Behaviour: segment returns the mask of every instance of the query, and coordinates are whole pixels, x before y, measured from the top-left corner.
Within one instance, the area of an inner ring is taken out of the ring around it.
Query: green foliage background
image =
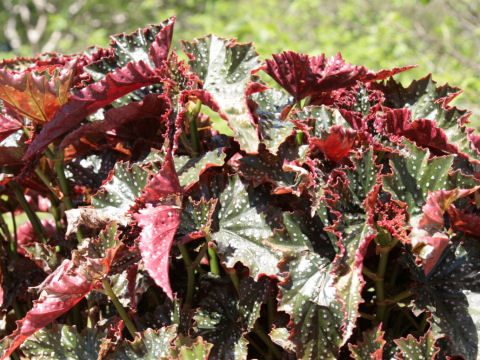
[[[55,50],[68,53],[82,50],[93,44],[103,46],[108,43],[108,35],[120,32],[130,32],[149,23],[158,23],[172,14],[176,14],[175,46],[180,47],[179,39],[189,40],[211,32],[226,37],[236,37],[241,41],[254,41],[260,54],[263,58],[288,49],[313,55],[324,53],[332,55],[340,51],[347,61],[374,69],[413,64],[418,64],[418,68],[401,75],[399,79],[405,83],[432,72],[438,82],[448,82],[465,90],[456,103],[473,111],[472,121],[476,127],[480,127],[480,104],[478,100],[480,89],[480,0],[323,0],[317,1],[299,0],[53,0],[3,0],[0,5],[0,56],[8,58],[14,55],[31,56],[38,52]]]

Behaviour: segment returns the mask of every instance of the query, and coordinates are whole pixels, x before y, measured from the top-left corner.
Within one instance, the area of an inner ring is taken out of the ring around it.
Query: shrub
[[[241,44],[212,35],[182,43],[189,62],[180,59],[170,47],[174,23],[173,17],[160,24],[113,37],[109,48],[88,50],[71,56],[52,54],[3,61],[0,71],[0,98],[3,104],[0,129],[1,195],[1,250],[3,358],[23,355],[30,359],[245,359],[249,358],[282,359],[431,359],[457,355],[469,359],[477,359],[480,291],[479,137],[468,125],[469,112],[448,105],[461,91],[448,85],[438,86],[429,75],[405,87],[391,78],[411,66],[376,72],[346,63],[339,54],[330,58],[284,51],[261,63],[252,44]]]

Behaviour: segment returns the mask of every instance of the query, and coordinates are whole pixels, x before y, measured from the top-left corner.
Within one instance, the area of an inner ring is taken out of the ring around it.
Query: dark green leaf
[[[86,328],[83,332],[78,333],[75,326],[55,325],[50,329],[44,328],[33,335],[22,345],[21,349],[30,360],[79,360],[96,359],[98,356],[102,335],[95,329]]]
[[[285,311],[291,315],[293,329],[291,330],[293,342],[296,346],[297,355],[299,359],[337,359],[338,351],[343,339],[341,328],[344,326],[344,320],[345,316],[341,309],[342,305],[336,298],[335,290],[331,273],[332,268],[331,261],[312,252],[307,251],[286,263],[280,269],[289,273],[288,282],[281,285],[281,295],[279,302],[278,310]]]
[[[148,173],[135,164],[130,169],[128,165],[120,162],[116,164],[111,177],[107,183],[103,185],[101,189],[91,200],[93,206],[97,209],[106,212],[112,216],[116,215],[120,217],[126,213],[134,203],[136,198],[140,196],[148,181]]]
[[[215,166],[223,166],[226,155],[221,147],[218,149],[205,153],[198,157],[193,158],[186,156],[175,156],[174,158],[175,168],[179,178],[180,185],[185,188],[187,188],[199,181],[200,174],[210,167]]]
[[[355,360],[361,360],[382,359],[383,348],[386,342],[383,338],[384,333],[378,325],[377,327],[369,331],[363,333],[363,340],[356,345],[349,344],[349,348],[352,356]]]
[[[400,349],[400,352],[396,356],[397,359],[402,360],[432,360],[436,357],[434,356],[439,352],[439,348],[434,345],[435,339],[431,332],[429,332],[422,337],[417,341],[411,334],[406,338],[395,340],[395,342]]]
[[[241,262],[248,267],[252,276],[256,279],[262,274],[271,275],[276,275],[278,271],[277,264],[281,258],[280,254],[271,249],[264,241],[272,235],[272,231],[267,224],[263,214],[258,213],[256,208],[249,203],[249,197],[246,189],[238,175],[229,178],[229,184],[221,194],[219,200],[221,207],[218,214],[219,224],[219,230],[212,234],[212,238],[217,244],[219,254],[223,263],[229,268],[233,268],[236,262]]]

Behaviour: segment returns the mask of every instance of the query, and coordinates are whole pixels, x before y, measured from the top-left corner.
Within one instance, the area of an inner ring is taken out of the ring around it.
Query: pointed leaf
[[[198,182],[201,174],[209,168],[215,166],[223,166],[226,155],[223,151],[223,148],[219,148],[212,151],[209,151],[199,156],[194,158],[186,156],[178,156],[174,158],[175,166],[179,179],[180,185],[186,189],[190,188],[193,185]]]
[[[386,342],[383,337],[384,333],[378,325],[377,327],[369,331],[363,333],[363,340],[356,345],[349,344],[349,349],[352,356],[356,360],[383,360],[383,349]]]
[[[253,124],[253,120],[248,108],[245,94],[252,71],[260,66],[258,56],[252,44],[238,44],[233,40],[222,39],[212,35],[198,39],[193,42],[183,42],[184,50],[190,57],[190,66],[203,82],[203,88],[213,95],[214,100],[219,105],[221,114],[225,116],[235,134],[235,138],[239,143],[242,149],[249,153],[256,153],[259,142],[257,134],[257,127]]]
[[[417,341],[411,334],[406,338],[395,340],[395,342],[400,349],[400,351],[395,358],[401,360],[433,360],[438,353],[440,349],[434,345],[435,339],[431,332],[429,332],[422,337]]]
[[[422,206],[425,204],[428,191],[435,191],[447,188],[448,172],[451,167],[453,159],[452,156],[448,156],[429,159],[430,155],[429,151],[418,148],[413,144],[404,139],[405,148],[403,154],[393,154],[390,160],[393,174],[383,176],[383,184],[386,190],[390,191],[395,198],[404,202],[408,205],[408,212],[412,216],[420,214]]]
[[[179,357],[178,355],[178,360],[185,360],[208,359],[210,356],[211,350],[213,345],[205,341],[200,337],[197,341],[190,346],[181,346]]]
[[[21,349],[30,360],[77,360],[96,359],[100,349],[101,339],[103,335],[98,333],[98,329],[87,328],[79,334],[75,326],[59,325],[54,325],[52,329],[43,329],[39,331],[32,336],[22,345]]]
[[[8,336],[9,343],[2,357],[2,360],[8,356],[30,336],[47,325],[61,315],[69,310],[79,302],[89,292],[93,289],[108,271],[110,267],[110,262],[106,259],[94,259],[84,258],[74,251],[72,260],[65,260],[54,272],[50,274],[38,288],[41,290],[40,297],[34,304],[32,309],[28,311],[24,319],[17,322],[17,328],[13,333]]]
[[[281,270],[288,272],[289,276],[287,282],[281,284],[281,295],[279,302],[278,310],[285,311],[291,315],[291,339],[296,346],[297,358],[302,359],[337,359],[338,352],[343,338],[341,329],[344,324],[344,315],[341,309],[342,305],[336,299],[335,290],[330,272],[332,268],[329,260],[311,252],[307,251],[287,263],[282,263]]]
[[[217,243],[218,251],[223,263],[229,268],[233,268],[238,260],[248,267],[252,276],[257,280],[262,274],[271,275],[275,275],[278,271],[277,264],[280,259],[280,255],[271,249],[264,241],[272,235],[272,231],[267,224],[263,214],[259,214],[254,206],[250,205],[249,200],[249,196],[244,185],[237,175],[229,179],[229,184],[221,194],[219,200],[221,207],[218,214],[219,224],[219,230],[211,235],[212,239]]]
[[[171,345],[177,334],[177,325],[172,325],[174,326],[163,327],[157,331],[149,329],[138,334],[141,336],[136,337],[133,342],[127,341],[123,341],[113,354],[109,354],[106,358],[108,360],[155,360],[169,358],[171,350],[172,350]]]
[[[184,206],[182,211],[180,225],[177,233],[183,235],[182,241],[184,242],[205,236],[210,233],[210,229],[213,219],[212,217],[216,207],[218,199],[214,198],[207,201],[203,198],[197,202],[189,198],[187,204]]]
[[[120,217],[126,213],[135,202],[135,199],[139,197],[143,189],[147,185],[148,179],[148,173],[135,164],[130,169],[127,164],[118,162],[110,176],[108,181],[104,184],[99,192],[92,198],[91,202],[94,208],[110,215]]]
[[[436,337],[447,336],[452,340],[454,353],[464,356],[468,360],[478,359],[478,346],[480,335],[480,317],[478,311],[480,300],[480,245],[477,239],[461,238],[453,238],[443,253],[440,259],[432,271],[425,275],[423,269],[415,265],[413,259],[407,262],[417,285],[413,290],[419,295],[415,301],[416,311],[420,312],[426,310],[432,313],[431,324],[432,335]]]
[[[294,125],[291,121],[281,119],[281,114],[287,105],[293,104],[293,99],[285,93],[275,89],[266,89],[268,90],[253,94],[250,97],[257,105],[255,112],[259,119],[259,128],[262,139],[261,142],[265,144],[268,150],[273,154],[277,153],[280,145],[293,133]]]
[[[139,29],[129,34],[122,33],[117,35],[111,36],[110,48],[113,52],[113,56],[102,59],[91,64],[86,67],[86,71],[97,81],[102,79],[109,73],[117,68],[126,66],[129,62],[136,62],[143,61],[151,67],[158,66],[167,58],[173,32],[173,28],[175,21],[175,17],[171,17],[157,25],[150,25],[143,29]]]
[[[240,281],[239,290],[239,297],[232,288],[225,286],[214,286],[208,288],[208,292],[205,296],[201,298],[199,309],[194,317],[196,335],[200,335],[207,341],[214,344],[210,354],[213,359],[247,359],[247,341],[244,337],[253,327],[256,320],[260,315],[260,309],[262,304],[266,302],[270,290],[269,281],[263,277],[259,282],[254,282],[251,278],[247,277]]]

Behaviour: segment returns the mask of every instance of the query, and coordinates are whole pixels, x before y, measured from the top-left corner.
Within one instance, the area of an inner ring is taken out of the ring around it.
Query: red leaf
[[[7,357],[30,336],[37,331],[44,327],[77,304],[86,294],[96,287],[101,278],[108,272],[113,256],[103,259],[94,259],[82,257],[78,252],[73,252],[72,260],[65,260],[54,272],[50,274],[38,288],[41,292],[38,300],[34,302],[33,308],[26,314],[25,318],[17,322],[17,328],[8,338],[12,340],[7,346],[1,360]]]
[[[17,230],[17,252],[25,256],[26,252],[23,247],[23,245],[27,245],[34,242],[38,241],[38,240],[32,226],[31,222],[27,222],[21,225]],[[46,234],[47,238],[52,237],[56,232],[56,226],[53,220],[47,219],[43,219],[41,222]]]
[[[139,247],[146,269],[157,285],[163,289],[169,298],[173,300],[173,296],[170,284],[168,272],[169,268],[169,255],[173,240],[175,234],[180,222],[180,210],[178,206],[170,205],[161,205],[153,208],[150,203],[145,209],[140,210],[140,213],[134,216],[142,230],[139,242]]]
[[[157,68],[161,68],[164,64],[165,60],[167,59],[169,50],[171,45],[175,20],[175,16],[173,16],[169,19],[170,23],[163,28],[161,30],[155,37],[155,40],[150,47],[149,52],[151,58],[153,62]]]
[[[141,120],[155,120],[159,124],[167,119],[171,109],[169,100],[165,95],[149,94],[143,98],[142,102],[133,102],[120,107],[111,109],[105,113],[105,120],[90,122],[71,132],[63,139],[60,145],[63,148],[69,145],[79,147],[82,138],[87,138],[88,142],[98,145],[107,136],[118,133],[119,129],[126,126],[128,127],[128,131],[134,135],[137,127],[144,130],[148,130],[149,133],[155,133],[154,129],[143,129]],[[129,123],[135,121],[134,127]]]
[[[153,178],[148,184],[144,190],[144,194],[142,195],[142,199],[146,202],[152,203],[163,199],[170,195],[177,194],[181,193],[182,191],[174,165],[173,158],[171,152],[168,152],[165,158],[164,164],[159,172]]]
[[[457,230],[462,231],[472,236],[479,238],[480,236],[479,230],[480,228],[480,216],[478,215],[469,213],[453,207],[448,208],[448,213],[450,220],[451,225],[453,229]]]
[[[71,96],[70,100],[57,112],[52,120],[44,126],[40,134],[36,136],[25,154],[25,159],[30,159],[36,154],[45,148],[51,142],[79,124],[87,116],[104,107],[119,98],[135,90],[145,86],[161,82],[160,72],[156,69],[152,69],[141,60],[137,63],[130,63],[112,73],[108,74],[103,80],[89,85]]]
[[[317,148],[323,152],[329,160],[337,162],[344,158],[344,157],[348,156],[356,138],[356,133],[348,129],[344,129],[340,126],[336,125],[331,127],[330,134],[325,135],[322,139],[316,138],[311,138],[310,142],[310,146],[311,150]]]
[[[4,114],[0,114],[0,142],[1,142],[14,132],[22,128],[22,124],[19,120],[14,118],[10,116],[6,113],[2,113]]]
[[[438,261],[441,255],[447,246],[450,240],[449,236],[444,231],[445,224],[444,221],[444,213],[453,207],[453,202],[458,199],[468,196],[478,190],[480,186],[470,189],[466,189],[442,190],[433,192],[429,192],[426,203],[422,209],[424,214],[411,232],[411,236],[414,253],[416,253],[417,261],[423,264],[425,275],[430,272]]]
[[[450,153],[458,153],[459,151],[458,146],[449,143],[448,138],[443,129],[436,127],[436,123],[434,120],[420,119],[410,122],[411,114],[409,110],[405,108],[389,110],[386,113],[386,129],[388,132],[397,136],[403,136],[413,141],[419,146],[427,147],[437,154]]]
[[[146,187],[141,199],[148,202],[147,207],[135,214],[135,218],[142,229],[139,241],[139,247],[146,269],[157,285],[163,289],[169,298],[173,300],[173,296],[170,284],[168,272],[169,266],[169,255],[175,234],[180,223],[181,209],[181,187],[174,166],[172,154],[168,152],[165,158],[164,164],[159,172],[149,183]],[[153,207],[151,203],[159,204]]]
[[[324,54],[316,57],[310,57],[307,55],[289,51],[273,55],[273,60],[267,59],[264,69],[267,73],[298,101],[308,96],[317,95],[322,92],[353,86],[358,81],[364,82],[384,79],[388,77],[411,68],[412,67],[395,68],[391,70],[383,70],[377,73],[369,70],[362,66],[357,66],[346,64],[339,52],[337,55],[327,59]]]

